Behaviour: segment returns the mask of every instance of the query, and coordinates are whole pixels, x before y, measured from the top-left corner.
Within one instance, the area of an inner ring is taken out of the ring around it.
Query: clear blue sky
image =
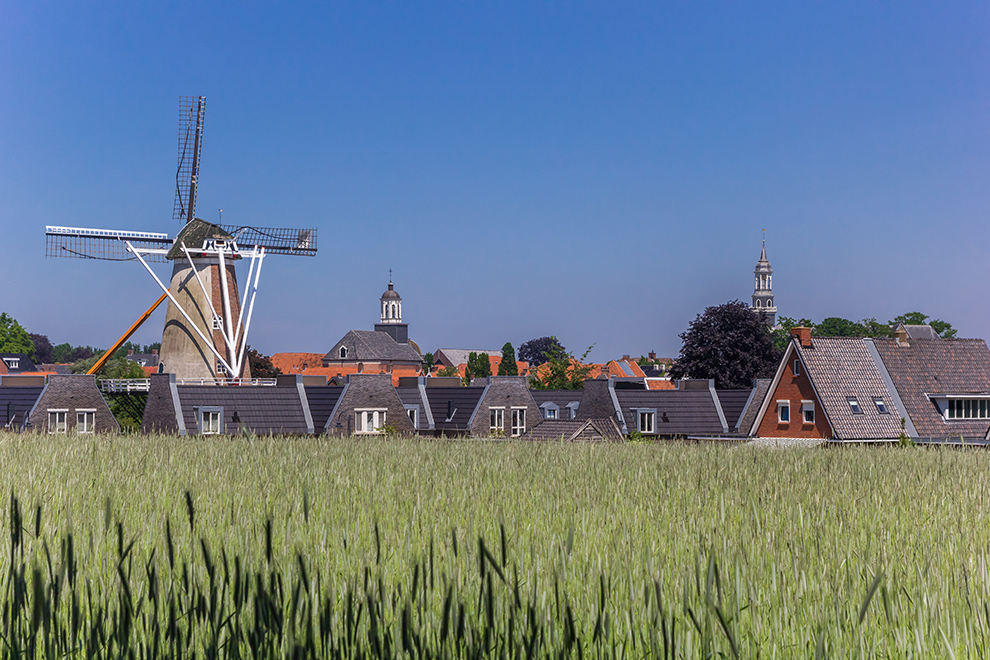
[[[495,348],[554,333],[577,354],[595,341],[594,360],[649,352],[677,355],[680,333],[704,307],[752,295],[752,275],[764,227],[781,316],[887,319],[915,309],[950,321],[966,336],[990,338],[990,307],[984,295],[990,276],[990,3],[676,3],[68,3],[5,1],[0,13],[0,309],[54,342],[108,346],[159,294],[140,265],[43,258],[45,224],[176,232],[172,217],[178,95],[205,95],[208,99],[198,216],[237,224],[319,227],[319,257],[266,260],[251,341],[261,352],[326,351],[349,329],[371,329],[391,267],[413,338],[423,347]],[[161,339],[162,311],[135,336],[143,344]]]

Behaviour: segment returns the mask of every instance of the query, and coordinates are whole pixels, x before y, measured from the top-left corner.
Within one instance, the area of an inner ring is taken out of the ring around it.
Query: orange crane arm
[[[167,298],[167,294],[163,293],[151,307],[145,312],[141,316],[113,346],[105,352],[87,372],[88,375],[96,374],[105,364],[110,358],[148,318],[163,301]]]

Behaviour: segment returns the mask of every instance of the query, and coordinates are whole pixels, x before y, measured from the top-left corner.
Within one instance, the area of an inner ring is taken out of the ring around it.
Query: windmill
[[[272,254],[311,256],[316,255],[316,229],[269,228],[213,224],[195,217],[205,109],[205,96],[179,98],[179,139],[173,219],[184,224],[174,237],[161,233],[51,226],[46,227],[46,256],[117,261],[135,261],[141,264],[163,291],[162,296],[94,366],[90,373],[96,373],[105,361],[167,297],[169,301],[161,343],[159,370],[176,374],[179,379],[219,382],[250,377],[246,348],[263,259]],[[244,294],[239,293],[234,263],[248,259],[249,269]],[[148,263],[173,262],[171,282],[167,287]]]

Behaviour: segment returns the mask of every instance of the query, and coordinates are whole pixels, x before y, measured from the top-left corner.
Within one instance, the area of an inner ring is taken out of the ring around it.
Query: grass
[[[574,445],[435,440],[217,439],[158,437],[94,438],[0,435],[0,461],[12,500],[3,515],[11,546],[0,558],[4,595],[0,655],[176,656],[455,657],[986,657],[990,628],[990,528],[987,524],[990,455],[982,451],[905,449],[775,450],[672,444]]]

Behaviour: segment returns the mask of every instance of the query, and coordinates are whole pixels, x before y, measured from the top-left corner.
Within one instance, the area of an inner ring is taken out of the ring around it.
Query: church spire
[[[772,288],[772,268],[766,254],[765,240],[764,238],[760,258],[757,263],[754,271],[755,277],[755,285],[751,309],[755,313],[761,313],[765,315],[765,319],[768,325],[772,326],[776,324],[776,317],[777,309],[774,303]]]

